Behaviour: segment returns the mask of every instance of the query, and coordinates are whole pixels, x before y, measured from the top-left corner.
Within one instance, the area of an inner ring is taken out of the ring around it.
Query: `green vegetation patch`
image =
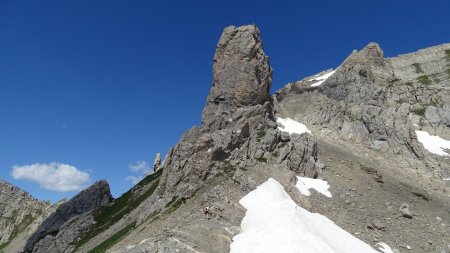
[[[267,158],[266,158],[262,156],[255,159],[260,162],[267,163]]]
[[[236,167],[232,165],[231,165],[230,161],[225,160],[224,162],[223,160],[223,166],[222,168],[224,173],[228,174],[226,175],[232,175],[230,176],[234,175],[235,171],[236,171]]]
[[[287,144],[287,142],[282,142],[279,146],[279,148],[282,148],[286,146]]]
[[[174,197],[166,206],[166,207],[170,207],[165,211],[168,213],[170,213],[178,209],[181,205],[186,203],[186,198],[183,197],[181,198]]]
[[[426,111],[426,109],[424,106],[423,108],[415,109],[416,110],[411,110],[411,112],[415,114],[420,116],[424,116]]]
[[[106,240],[90,251],[88,252],[91,253],[103,253],[116,244],[132,231],[135,228],[136,222],[133,222],[110,237]]]
[[[450,67],[448,70],[447,68],[447,73],[450,79]]]
[[[447,49],[446,51],[445,49],[446,59],[450,61],[450,49]]]
[[[33,221],[34,220],[31,214],[27,214],[21,222],[21,223],[14,227],[14,229],[11,235],[11,238],[15,238],[15,237],[26,229]]]
[[[277,151],[273,152],[272,151],[272,156],[277,157],[279,157],[280,153]]]
[[[420,64],[418,63],[414,63],[411,65],[415,68],[415,72],[418,73],[424,73],[422,69],[421,68]]]
[[[262,131],[257,132],[257,140],[258,142],[263,138],[265,137],[266,133],[264,130],[260,130]]]
[[[3,249],[7,247],[9,244],[9,240],[8,242],[1,244],[0,245],[0,252],[3,252]]]
[[[134,187],[115,200],[112,205],[100,207],[94,211],[94,219],[96,222],[89,230],[76,244],[75,251],[84,244],[88,242],[92,238],[106,230],[112,225],[119,221],[123,216],[129,213],[138,206],[146,199],[151,196],[156,189],[159,183],[159,180],[163,170],[160,170],[147,176]],[[135,190],[144,188],[147,187],[146,191],[137,196],[136,197]]]
[[[13,230],[10,237],[9,241],[4,243],[0,245],[0,252],[9,245],[9,243],[13,240],[21,233],[32,223],[34,219],[31,214],[27,214],[23,219],[20,224],[16,225]],[[16,213],[15,215],[17,215]]]
[[[422,84],[423,85],[431,85],[431,78],[430,80],[429,76],[425,75],[422,75],[417,78],[418,82]]]

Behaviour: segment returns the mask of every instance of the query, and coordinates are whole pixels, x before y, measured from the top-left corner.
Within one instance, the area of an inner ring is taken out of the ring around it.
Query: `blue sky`
[[[38,198],[54,201],[74,195],[77,191],[63,185],[56,187],[53,180],[69,175],[88,175],[82,183],[86,185],[100,179],[107,179],[116,197],[133,185],[125,179],[129,176],[137,177],[146,169],[143,161],[152,164],[156,152],[164,153],[177,142],[182,133],[192,125],[200,123],[201,114],[211,83],[212,62],[215,46],[225,26],[255,23],[260,27],[266,52],[270,57],[274,73],[272,92],[291,82],[332,67],[338,66],[352,50],[361,48],[371,41],[379,42],[387,57],[450,41],[450,2],[445,0],[425,1],[233,1],[60,1],[26,1],[6,0],[0,3],[0,178],[19,186]],[[40,184],[25,180],[35,176],[43,177]],[[17,170],[13,179],[12,173],[14,165]],[[34,176],[37,167],[40,174]]]

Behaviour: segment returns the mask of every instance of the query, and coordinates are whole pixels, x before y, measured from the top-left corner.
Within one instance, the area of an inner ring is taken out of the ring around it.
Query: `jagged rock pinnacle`
[[[264,52],[259,30],[255,25],[248,25],[239,27],[230,26],[225,28],[216,49],[213,67],[213,82],[202,117],[203,126],[214,130],[219,129],[225,115],[229,114],[232,110],[244,106],[261,104],[269,99],[269,91],[272,79],[272,68],[270,67],[268,58]]]

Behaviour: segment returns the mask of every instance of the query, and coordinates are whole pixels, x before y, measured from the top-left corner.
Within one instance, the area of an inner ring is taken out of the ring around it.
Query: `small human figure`
[[[205,206],[203,209],[205,219],[209,219],[209,206]]]

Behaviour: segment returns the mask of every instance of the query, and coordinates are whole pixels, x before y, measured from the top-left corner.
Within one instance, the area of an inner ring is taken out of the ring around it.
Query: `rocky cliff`
[[[35,199],[29,194],[16,187],[15,187],[4,181],[0,181],[0,250],[10,246],[10,242],[16,239],[22,234],[28,234],[33,233],[36,228],[33,223],[37,219],[41,219],[47,215],[50,208],[50,203],[46,202],[42,202]]]
[[[109,204],[112,199],[109,186],[106,181],[99,181],[94,184],[85,190],[82,191],[70,200],[62,204],[46,219],[42,223],[28,240],[25,248],[25,252],[65,252],[71,243],[90,227],[94,224],[93,219],[88,219],[85,215],[82,223],[75,226],[68,226],[76,218],[96,208]],[[71,228],[67,236],[67,226]]]

